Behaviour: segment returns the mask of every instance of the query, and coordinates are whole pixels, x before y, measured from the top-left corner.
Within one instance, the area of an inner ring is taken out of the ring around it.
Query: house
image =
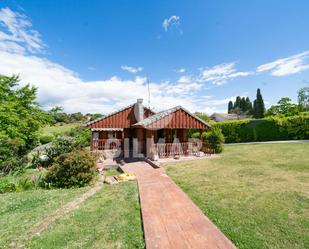
[[[119,156],[129,157],[138,155],[150,157],[156,155],[160,157],[165,157],[177,155],[189,155],[193,154],[202,147],[202,141],[193,141],[187,136],[190,129],[204,130],[211,126],[181,106],[179,106],[156,113],[150,109],[143,106],[143,99],[138,99],[136,103],[96,120],[87,123],[87,127],[91,128],[92,133],[91,146],[92,151],[113,150],[119,151]]]
[[[222,122],[226,121],[239,120],[249,118],[251,117],[247,115],[241,115],[230,113],[231,114],[223,113],[214,113],[209,117],[213,120],[217,122]]]

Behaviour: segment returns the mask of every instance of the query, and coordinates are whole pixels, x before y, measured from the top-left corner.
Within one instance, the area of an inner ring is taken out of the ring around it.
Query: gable
[[[176,107],[161,113],[159,113],[148,118],[136,124],[135,126],[140,126],[145,128],[154,129],[161,129],[165,128],[178,129],[205,129],[211,126],[204,121],[200,119],[188,111],[181,107]]]
[[[134,114],[134,105],[131,105],[119,111],[97,120],[88,123],[86,127],[93,128],[130,128],[132,124],[133,126],[137,121]],[[150,109],[144,107],[144,118],[146,118],[154,114]]]

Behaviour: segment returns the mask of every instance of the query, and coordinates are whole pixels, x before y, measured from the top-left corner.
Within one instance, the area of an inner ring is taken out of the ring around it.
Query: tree
[[[63,122],[68,123],[70,119],[68,115],[67,114],[63,112],[63,107],[59,106],[57,106],[48,111],[51,116],[53,120],[53,122],[54,124],[59,122]]]
[[[247,112],[247,107],[245,97],[242,97],[240,103],[240,108],[244,114],[245,113]]]
[[[207,114],[206,114],[202,112],[195,112],[194,114],[198,117],[206,122],[209,122],[210,120],[210,119]]]
[[[233,102],[231,101],[229,101],[228,106],[228,113],[232,113],[233,107]]]
[[[299,111],[298,105],[291,103],[291,99],[287,97],[282,97],[278,102],[277,101],[278,105],[272,106],[269,108],[266,114],[267,116],[280,115],[289,116],[296,115]]]
[[[297,93],[298,93],[298,103],[301,110],[308,111],[309,109],[309,87],[305,87],[301,88]]]
[[[237,95],[236,100],[234,104],[234,108],[241,108],[241,98],[242,97],[238,96]]]
[[[50,121],[48,114],[40,108],[39,104],[35,101],[37,89],[28,85],[21,87],[18,86],[19,78],[16,76],[9,77],[0,75],[0,174],[6,174],[12,171],[15,171],[25,166],[25,157],[28,151],[36,145],[38,140],[38,130],[43,126]]]
[[[262,95],[260,90],[259,88],[257,89],[256,100],[254,101],[253,114],[255,118],[263,118],[264,116],[265,111],[265,107]]]
[[[252,110],[253,112],[252,108],[253,110],[252,104],[249,98],[250,97],[246,97],[245,102],[246,100],[246,110],[248,114],[252,114]]]
[[[236,96],[236,102],[235,100],[234,105],[232,101],[229,101],[228,106],[228,113],[233,113],[239,115],[245,115],[252,114],[252,104],[249,98],[247,96],[246,98],[244,97]]]
[[[19,80],[17,76],[8,77],[6,76],[0,76],[0,139],[4,137],[12,139],[18,139],[29,148],[37,142],[37,131],[45,124],[50,121],[47,113],[40,108],[39,104],[35,101],[37,89],[28,85],[19,88],[18,85]]]

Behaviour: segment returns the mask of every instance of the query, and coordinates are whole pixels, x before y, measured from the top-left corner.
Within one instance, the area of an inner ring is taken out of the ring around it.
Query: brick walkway
[[[172,248],[177,249],[187,248],[202,249],[214,248],[218,249],[233,248],[237,248],[224,235],[202,212],[180,188],[166,175],[162,169],[155,169],[145,162],[128,163],[121,168],[126,172],[136,173],[139,189],[143,223],[146,245],[147,249],[159,248],[166,249]]]

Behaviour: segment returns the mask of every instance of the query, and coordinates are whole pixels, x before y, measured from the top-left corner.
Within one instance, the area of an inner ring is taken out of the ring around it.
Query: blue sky
[[[177,105],[182,105],[192,111],[203,111],[210,114],[215,111],[226,111],[227,102],[238,95],[249,96],[253,101],[257,88],[261,88],[267,106],[274,104],[282,97],[289,96],[295,103],[298,89],[309,85],[309,1],[250,0],[223,1],[111,1],[54,1],[50,0],[38,1],[0,1],[0,74],[19,74],[23,84],[30,83],[38,86],[38,99],[42,106],[47,109],[59,104],[69,112],[81,111],[107,113],[135,101],[137,97],[142,97],[147,104],[147,74],[150,80],[151,100],[150,104],[156,111]]]

